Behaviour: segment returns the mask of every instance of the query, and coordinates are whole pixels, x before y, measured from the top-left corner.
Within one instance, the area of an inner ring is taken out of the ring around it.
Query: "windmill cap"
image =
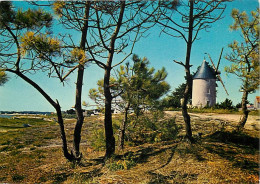
[[[216,74],[214,70],[210,67],[206,61],[207,60],[203,60],[202,64],[198,70],[193,78],[194,79],[216,79]]]

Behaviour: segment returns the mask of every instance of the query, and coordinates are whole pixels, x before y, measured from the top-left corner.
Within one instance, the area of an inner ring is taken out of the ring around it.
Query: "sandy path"
[[[189,113],[191,117],[191,118],[198,117],[204,119],[208,119],[206,118],[213,119],[220,119],[225,121],[234,123],[234,124],[238,123],[241,117],[241,115],[237,114],[225,114],[207,113]],[[259,116],[255,116],[249,115],[247,122],[245,126],[246,129],[252,130],[260,130],[260,118]],[[181,112],[179,111],[165,111],[166,114],[173,116],[182,116]]]

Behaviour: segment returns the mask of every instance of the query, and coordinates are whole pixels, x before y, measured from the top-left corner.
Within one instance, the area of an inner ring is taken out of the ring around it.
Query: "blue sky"
[[[153,27],[149,32],[149,36],[140,40],[136,45],[133,51],[141,57],[147,57],[150,62],[150,65],[158,69],[165,67],[168,73],[167,81],[171,86],[171,90],[172,90],[185,81],[184,78],[185,72],[183,67],[173,62],[173,60],[184,61],[186,54],[186,46],[184,40],[176,38],[163,34],[159,37],[160,29],[157,27]],[[230,15],[232,9],[236,8],[240,10],[249,12],[256,9],[258,6],[258,0],[237,0],[227,4],[223,19],[213,24],[209,31],[209,32],[202,31],[199,35],[200,39],[194,42],[192,49],[191,57],[192,71],[195,71],[202,62],[205,56],[205,52],[209,53],[214,61],[217,62],[222,46],[224,48],[223,56],[228,53],[227,45],[234,40],[239,40],[240,38],[239,34],[229,30],[229,25],[231,25],[233,20]],[[0,111],[9,110],[21,111],[25,110],[42,111],[54,111],[53,107],[34,89],[27,83],[13,75],[9,74],[10,80],[4,86],[0,86]],[[69,81],[63,86],[58,80],[53,78],[49,79],[44,72],[39,74],[29,76],[34,79],[54,99],[58,99],[63,111],[67,110],[74,106],[75,92],[75,87],[76,75],[74,74],[69,77]],[[218,85],[217,102],[221,102],[226,98],[232,99],[234,105],[241,101],[242,92],[239,92],[241,82],[234,76],[230,75],[226,75],[223,69],[225,66],[231,64],[223,58],[222,59],[220,65],[221,76],[230,95],[228,97],[220,83]],[[88,92],[90,88],[96,87],[96,82],[103,77],[103,70],[94,65],[89,65],[85,71],[83,91],[83,100],[92,104],[94,103],[88,98]],[[255,96],[259,95],[259,92],[249,95],[249,101],[253,103]],[[27,7],[25,2],[16,2],[19,7],[23,6]],[[118,59],[120,57],[115,57],[115,64]],[[205,59],[209,61],[207,57]],[[76,33],[74,36],[77,37]]]

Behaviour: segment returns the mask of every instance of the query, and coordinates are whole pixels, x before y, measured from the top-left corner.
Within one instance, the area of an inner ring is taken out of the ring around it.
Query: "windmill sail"
[[[220,76],[220,74],[214,64],[209,54],[208,55],[210,60],[215,71],[217,79],[220,81],[227,95],[229,95],[227,90]],[[219,66],[220,61],[223,50],[223,47],[219,58],[218,65]]]
[[[221,52],[217,65],[216,70],[218,71],[219,66],[221,58],[223,52],[224,46],[221,51]]]

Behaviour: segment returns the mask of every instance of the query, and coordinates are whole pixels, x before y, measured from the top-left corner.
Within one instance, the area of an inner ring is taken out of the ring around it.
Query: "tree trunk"
[[[190,117],[188,113],[187,108],[188,97],[190,93],[192,86],[191,87],[192,83],[191,84],[192,80],[193,79],[185,79],[187,80],[186,83],[186,87],[184,93],[184,99],[182,105],[181,103],[182,109],[182,114],[185,122],[186,138],[187,138],[192,142],[193,142],[191,126],[190,121]],[[191,78],[191,76],[187,77],[186,75],[186,78]]]
[[[241,119],[240,120],[238,124],[237,129],[239,131],[244,128],[245,125],[248,117],[249,112],[246,105],[247,105],[248,92],[245,90],[243,93],[242,102],[241,100],[242,110],[243,114]]]
[[[75,160],[74,156],[68,152],[66,136],[64,128],[63,118],[62,117],[61,108],[58,102],[57,103],[53,100],[52,99],[40,86],[23,74],[21,72],[17,71],[10,70],[6,70],[6,71],[11,72],[17,75],[32,86],[33,87],[55,108],[57,114],[58,122],[60,129],[60,133],[62,141],[62,145],[63,153],[66,159],[70,161],[71,161]]]
[[[75,157],[79,160],[80,160],[82,155],[80,152],[81,133],[82,127],[84,120],[83,112],[82,107],[82,103],[81,105],[82,99],[82,91],[84,72],[84,60],[82,64],[81,62],[78,68],[78,73],[76,87],[76,91],[75,108],[77,119],[76,125],[74,130],[74,134],[73,145]],[[82,30],[81,41],[80,45],[80,49],[85,50],[86,39],[88,27],[88,21],[90,6],[91,1],[87,1],[85,5],[85,9],[84,24]]]
[[[105,116],[104,123],[105,127],[106,145],[106,153],[105,157],[108,158],[112,156],[114,154],[115,150],[115,139],[113,134],[112,119],[112,112],[111,108],[112,106],[112,96],[110,90],[110,74],[112,67],[113,56],[115,51],[115,43],[122,23],[125,7],[125,1],[120,1],[121,5],[120,6],[120,11],[118,20],[116,28],[111,37],[107,62],[105,69],[104,80],[104,86],[105,106]]]
[[[73,145],[75,157],[77,158],[81,157],[80,148],[81,135],[81,131],[84,120],[84,118],[81,104],[82,88],[83,82],[84,66],[82,65],[80,65],[78,69],[78,76],[76,86],[76,99],[75,108],[77,119],[76,125],[74,130],[74,134]]]
[[[122,122],[120,130],[120,144],[119,146],[122,151],[124,148],[124,144],[125,132],[126,126],[128,119],[128,112],[130,105],[130,103],[128,102],[125,108],[124,116],[124,120]]]
[[[246,81],[245,79],[243,87],[244,89],[243,94],[241,102],[242,110],[243,114],[241,119],[238,124],[237,129],[239,131],[244,128],[245,125],[248,117],[249,112],[246,105],[247,105],[248,101],[247,102],[249,92],[248,91],[249,82],[248,84],[248,78],[246,78]],[[247,75],[250,75],[251,67],[250,62],[248,58],[248,55],[246,55],[245,58],[245,60],[247,64]]]
[[[185,66],[184,64],[186,75],[186,87],[184,93],[184,98],[182,106],[182,114],[185,122],[186,136],[191,142],[193,142],[192,133],[190,122],[190,117],[187,110],[187,104],[190,92],[191,92],[192,88],[192,77],[190,73],[190,60],[192,43],[193,25],[193,0],[190,1],[190,5],[189,24],[189,29],[187,46],[186,57]]]
[[[58,103],[55,108],[56,110],[58,121],[58,122],[60,129],[60,134],[62,141],[62,145],[63,153],[66,159],[70,160],[68,161],[73,161],[77,159],[74,156],[68,152],[67,144],[66,135],[65,131],[64,126],[61,110],[60,106]]]
[[[115,151],[115,139],[113,134],[112,117],[112,108],[111,110],[112,104],[112,97],[110,92],[109,83],[110,74],[110,70],[106,70],[104,78],[104,86],[105,104],[105,118],[104,123],[105,127],[106,147],[106,153],[105,157],[108,158],[112,156],[110,155],[113,155]]]

